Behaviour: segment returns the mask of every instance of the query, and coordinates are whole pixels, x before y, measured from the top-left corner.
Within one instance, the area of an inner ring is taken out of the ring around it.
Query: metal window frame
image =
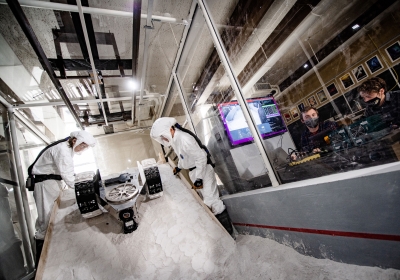
[[[19,146],[17,136],[17,132],[14,113],[14,108],[4,99],[0,96],[0,101],[7,110],[7,116],[9,124],[9,133],[11,137],[11,141],[13,156],[14,160],[10,162],[11,166],[12,177],[17,179],[18,185],[14,187],[14,193],[16,205],[21,231],[23,247],[29,273],[34,271],[35,266],[33,257],[34,247],[34,229],[32,219],[30,212],[29,204],[22,169],[22,164],[19,152]]]
[[[198,0],[197,2],[200,7],[208,29],[212,37],[213,42],[226,73],[227,74],[236,97],[246,120],[249,125],[249,128],[254,138],[254,142],[260,152],[262,159],[267,171],[273,187],[279,186],[281,184],[278,177],[273,168],[267,154],[266,149],[262,142],[262,138],[258,132],[256,123],[251,114],[239,82],[233,68],[228,55],[221,38],[217,31],[217,29],[208,7],[204,0]],[[176,67],[174,67],[173,76],[177,84],[181,99],[184,97],[180,87],[180,82],[177,78]],[[183,98],[183,102],[186,115],[192,127],[194,126],[186,104]]]

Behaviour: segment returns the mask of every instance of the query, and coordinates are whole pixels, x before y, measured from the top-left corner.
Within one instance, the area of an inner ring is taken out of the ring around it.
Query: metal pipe
[[[173,73],[173,77],[176,85],[177,85],[178,92],[181,99],[182,104],[185,112],[186,117],[186,121],[189,123],[192,130],[192,132],[196,134],[195,130],[194,125],[190,116],[188,107],[182,91],[181,85],[177,77],[176,73]]]
[[[82,10],[81,0],[77,0],[78,9],[81,22],[85,40],[86,45],[88,52],[91,65],[93,74],[93,79],[94,77],[97,92],[100,99],[102,111],[106,126],[108,126],[108,123],[103,102],[101,90],[98,81],[97,70],[96,70],[93,58],[91,47],[88,36],[86,24]]]
[[[140,83],[140,96],[139,105],[138,124],[139,128],[140,126],[140,106],[142,105],[143,95],[146,79],[146,74],[148,62],[148,53],[150,41],[150,32],[153,28],[154,29],[152,26],[152,18],[151,18],[153,10],[153,0],[148,0],[147,14],[148,16],[146,21],[145,32],[143,59],[141,72]],[[134,123],[134,116],[132,116],[132,126]],[[132,108],[132,115],[134,111],[134,108]],[[134,104],[131,105],[134,106]]]
[[[41,46],[39,41],[34,32],[31,26],[18,1],[11,0],[7,0],[8,5],[18,22],[24,33],[29,41],[37,56],[43,68],[48,74],[56,89],[67,106],[78,125],[82,129],[84,129],[77,114],[69,100],[61,84],[57,78],[54,71]]]
[[[132,44],[132,72],[133,82],[135,86],[138,80],[137,67],[138,66],[140,35],[140,18],[139,16],[141,12],[141,0],[134,0],[133,5],[133,11]],[[134,125],[136,114],[136,88],[133,88],[132,99],[133,109],[132,107],[131,114],[132,126]]]
[[[38,8],[55,10],[60,11],[74,12],[78,12],[78,7],[74,5],[64,4],[60,3],[50,2],[31,0],[19,0],[19,4],[22,6],[32,8]],[[130,12],[120,11],[100,8],[88,7],[82,7],[83,13],[87,14],[111,16],[120,17],[132,18],[132,13]],[[188,23],[184,20],[170,17],[152,15],[152,19],[156,20],[156,21],[172,23],[185,25]],[[142,19],[148,18],[147,14],[139,14]],[[0,4],[6,4],[6,0],[0,0]]]
[[[61,101],[56,101],[58,102],[47,102],[43,103],[43,102],[34,103],[16,104],[12,105],[14,109],[15,108],[28,108],[39,107],[54,106],[65,105],[65,103]],[[97,99],[80,99],[78,100],[70,100],[71,104],[86,104],[97,103],[100,101]],[[103,102],[124,101],[128,101],[132,99],[131,97],[116,97],[112,98],[107,98],[103,99]],[[158,94],[150,94],[143,98],[145,99],[148,98],[158,97]],[[120,91],[120,93],[128,92],[130,91]],[[137,96],[136,99],[140,99],[140,96]]]
[[[18,111],[14,111],[14,113],[17,118],[31,133],[35,135],[40,139],[46,144],[48,145],[52,143],[51,142],[49,138],[44,134],[33,124],[24,116],[19,112]]]
[[[182,52],[188,36],[188,32],[191,26],[195,10],[197,5],[197,1],[193,0],[192,3],[188,17],[187,23],[188,22],[187,26],[185,26],[184,30],[178,51],[176,55],[173,67],[171,70],[171,74],[170,77],[166,91],[164,100],[161,106],[160,111],[159,117],[165,116],[164,113],[166,103],[169,96],[170,91],[172,84],[173,79],[173,75],[176,71],[179,62],[181,57]]]
[[[18,186],[14,186],[14,193],[16,205],[23,242],[23,246],[27,264],[29,271],[33,271],[34,267],[34,263],[33,256],[32,252],[34,251],[34,232],[32,220],[30,214],[30,210],[23,175],[16,130],[15,121],[13,110],[12,106],[8,104],[7,108],[8,110],[8,116],[11,139],[10,143],[12,144],[14,160],[9,163],[13,165],[11,169],[12,175],[14,177],[18,180]]]
[[[198,0],[199,6],[200,6],[207,25],[210,32],[216,49],[230,81],[236,97],[239,103],[250,130],[253,136],[254,141],[260,152],[272,184],[272,186],[278,186],[279,182],[275,173],[268,158],[264,145],[262,143],[262,139],[256,128],[256,123],[251,114],[238,80],[235,74],[227,53],[216,27],[214,22],[210,15],[208,7],[204,0]]]
[[[140,97],[139,106],[141,105],[143,98],[143,93],[145,85],[146,79],[146,74],[148,62],[148,56],[150,40],[150,31],[154,29],[151,25],[152,25],[152,20],[151,18],[153,10],[153,0],[148,0],[148,7],[147,14],[148,16],[146,21],[145,32],[145,38],[144,47],[143,60],[141,74],[141,82]]]

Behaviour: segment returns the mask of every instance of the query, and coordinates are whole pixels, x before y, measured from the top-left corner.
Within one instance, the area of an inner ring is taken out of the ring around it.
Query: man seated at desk
[[[317,153],[321,152],[321,148],[329,143],[325,141],[324,137],[328,135],[330,131],[337,129],[337,125],[335,122],[327,121],[319,121],[319,114],[317,109],[310,106],[306,106],[301,113],[300,118],[301,122],[305,124],[306,128],[302,134],[301,139],[301,151],[309,153]],[[291,156],[292,160],[297,160],[297,155],[293,154]]]
[[[358,87],[358,91],[360,95],[366,105],[365,116],[368,117],[374,115],[381,115],[384,120],[393,128],[398,128],[400,124],[400,91],[387,91],[386,82],[382,79],[378,77],[374,77],[369,79],[364,82]]]

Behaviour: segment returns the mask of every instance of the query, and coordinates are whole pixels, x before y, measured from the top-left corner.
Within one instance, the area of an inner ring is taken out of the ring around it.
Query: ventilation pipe
[[[148,2],[147,19],[145,29],[145,38],[143,56],[143,61],[141,73],[140,86],[140,91],[139,110],[143,99],[143,95],[146,79],[146,75],[148,60],[148,52],[150,41],[150,31],[153,29],[152,24],[153,1],[154,0],[149,0]],[[132,127],[135,121],[135,113],[134,115],[136,104],[132,103]],[[138,117],[138,126],[140,126],[140,120]]]
[[[134,84],[137,84],[138,79],[137,70],[139,53],[140,31],[140,25],[141,17],[140,19],[141,7],[141,0],[134,0],[133,5],[133,26],[132,49],[132,76]],[[132,98],[131,121],[131,126],[133,126],[135,121],[136,109],[136,88],[133,89]]]
[[[19,4],[22,6],[32,8],[47,9],[60,11],[73,12],[78,12],[77,6],[73,5],[66,4],[53,2],[49,2],[33,0],[19,0]],[[121,11],[108,9],[91,7],[87,7],[83,6],[82,9],[83,13],[87,14],[98,15],[103,15],[108,16],[119,17],[132,18],[132,13],[130,12]],[[169,23],[174,24],[186,25],[189,23],[185,20],[179,19],[171,17],[152,15],[152,19],[157,21]],[[140,8],[138,16],[140,23],[140,18],[144,19],[148,18],[146,14],[140,14]],[[0,0],[0,4],[7,4],[6,0]]]

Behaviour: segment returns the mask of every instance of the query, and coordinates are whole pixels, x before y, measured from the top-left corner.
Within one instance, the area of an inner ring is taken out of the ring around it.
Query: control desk
[[[400,160],[400,129],[383,128],[378,126],[380,130],[372,129],[370,125],[363,121],[348,127],[340,128],[329,133],[330,143],[321,153],[313,154],[305,154],[298,156],[297,160],[289,162],[283,166],[275,167],[282,183],[286,183],[314,178],[354,170],[395,162]]]

